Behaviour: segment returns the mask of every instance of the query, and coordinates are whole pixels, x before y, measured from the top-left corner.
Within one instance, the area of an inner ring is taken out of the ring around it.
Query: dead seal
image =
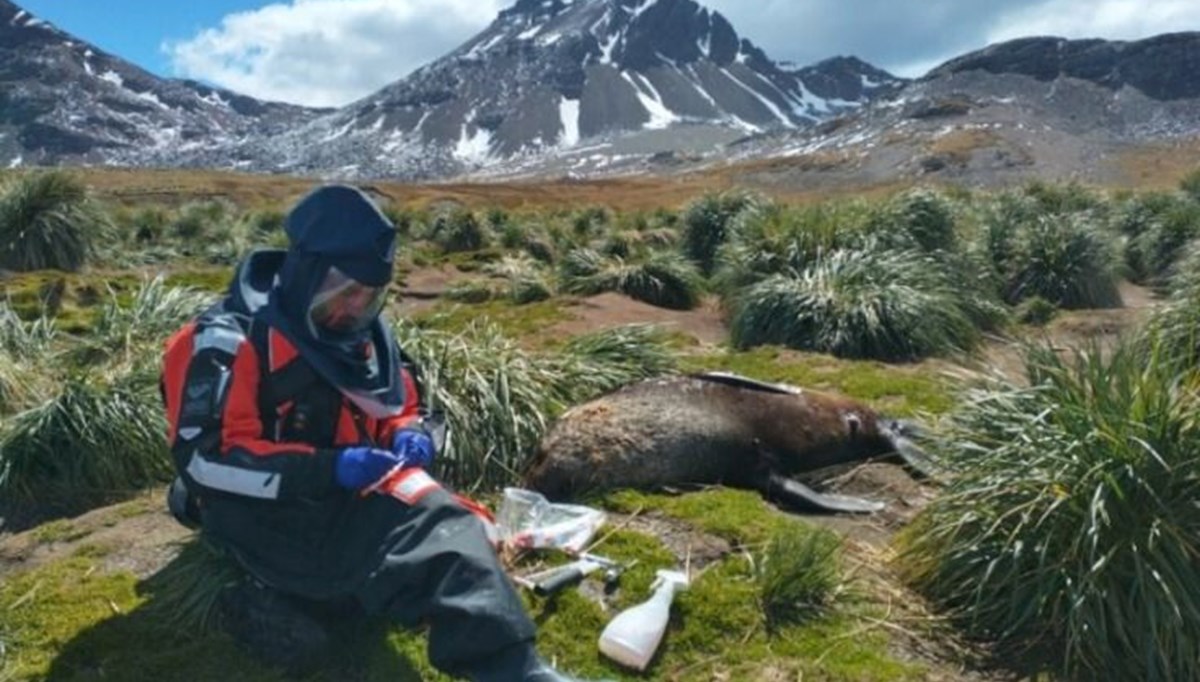
[[[648,489],[693,484],[720,484],[758,490],[767,497],[795,509],[867,513],[883,509],[883,503],[816,491],[793,479],[793,475],[834,465],[886,457],[905,463],[916,476],[929,470],[905,423],[883,418],[867,406],[844,397],[722,373],[708,373],[647,380],[632,384],[573,408],[559,418],[544,437],[522,484],[555,500],[569,499],[584,493],[622,488]]]

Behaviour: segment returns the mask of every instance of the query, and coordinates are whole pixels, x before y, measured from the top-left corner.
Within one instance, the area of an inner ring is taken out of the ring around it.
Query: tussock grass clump
[[[1200,491],[1197,375],[1180,373],[1167,356],[1122,345],[1105,358],[1096,351],[1077,351],[1066,360],[1048,349],[1032,349],[1027,356],[1028,387],[1000,379],[971,392],[937,439],[935,452],[950,471],[945,490],[902,537],[900,563],[907,579],[953,616],[970,635],[998,641],[1036,668],[1055,670],[1070,679],[1200,680],[1200,582],[1195,580],[1196,557],[1200,555]]]
[[[61,171],[46,171],[16,177],[0,186],[0,268],[21,272],[44,269],[78,271],[94,253],[96,245],[114,231],[107,213],[89,197],[86,187],[72,175]]]
[[[216,631],[221,623],[221,610],[219,604],[223,592],[236,586],[245,578],[245,572],[232,557],[201,537],[183,547],[178,556],[167,566],[152,578],[148,587],[154,598],[148,604],[149,611],[161,625],[174,632],[192,636]]]
[[[682,246],[684,254],[699,266],[702,273],[707,276],[712,273],[718,249],[727,241],[732,223],[744,211],[752,206],[756,200],[746,192],[733,191],[729,192],[707,194],[690,204],[686,209],[683,216],[683,233]]]
[[[560,280],[564,284],[564,288],[568,288],[567,283],[572,281],[586,279],[599,274],[606,264],[607,258],[598,251],[587,248],[577,248],[568,252],[560,261],[558,265],[558,273]]]
[[[1164,290],[1168,287],[1170,274],[1184,253],[1186,246],[1200,236],[1200,202],[1192,201],[1177,195],[1165,195],[1143,202],[1136,202],[1126,209],[1127,221],[1124,226],[1136,225],[1137,232],[1130,235],[1125,247],[1125,261],[1131,280]]]
[[[702,289],[701,277],[692,264],[680,255],[669,252],[655,252],[640,260],[627,261],[620,258],[605,258],[591,250],[578,250],[568,255],[560,268],[561,287],[565,292],[582,295],[593,295],[605,292],[619,292],[637,300],[668,309],[687,310],[698,305]]]
[[[508,256],[495,263],[485,266],[484,271],[491,276],[505,279],[507,286],[507,296],[515,303],[520,305],[549,299],[553,294],[553,286],[546,268],[540,263],[530,257],[523,255],[519,257]]]
[[[456,334],[402,324],[396,328],[401,346],[413,357],[422,371],[431,406],[444,410],[453,433],[450,446],[437,463],[439,478],[465,490],[490,489],[513,483],[541,438],[550,420],[569,406],[629,382],[669,370],[674,361],[657,349],[662,340],[647,330],[618,328],[575,340],[557,352],[535,353],[524,349],[489,324],[473,324]]]
[[[902,231],[912,238],[923,251],[953,251],[957,244],[956,222],[952,202],[942,194],[929,188],[916,188],[902,193],[891,199],[875,220]]]
[[[263,237],[284,231],[286,215],[282,210],[272,208],[251,211],[243,215],[241,221],[252,234],[258,237]]]
[[[1195,201],[1200,202],[1200,167],[1187,174],[1180,182],[1180,190]]]
[[[480,250],[489,244],[491,237],[488,227],[479,221],[474,212],[463,208],[459,208],[436,215],[428,229],[427,238],[434,242],[446,253],[455,253]]]
[[[1086,186],[1074,181],[1067,183],[1055,183],[1037,180],[1025,183],[1020,192],[1034,201],[1041,215],[1065,215],[1083,213],[1102,214],[1108,210],[1108,203],[1103,195]]]
[[[128,236],[137,244],[142,245],[156,244],[162,241],[171,222],[171,217],[166,208],[159,206],[145,206],[138,209],[125,217],[123,221],[123,227],[126,231]]]
[[[463,303],[474,304],[483,303],[494,299],[497,295],[497,287],[487,280],[473,279],[456,283],[446,290],[445,296],[447,300]]]
[[[802,624],[821,616],[835,599],[842,585],[842,580],[838,561],[842,543],[840,536],[830,530],[805,526],[797,523],[784,526],[775,532],[755,565],[754,575],[759,588],[762,610],[771,629],[786,625]]]
[[[1017,321],[1026,324],[1036,326],[1043,326],[1050,322],[1058,312],[1058,308],[1052,303],[1039,296],[1034,296],[1023,301],[1018,305],[1015,314]]]
[[[1121,307],[1122,303],[1118,290],[1114,255],[1107,237],[1099,233],[1085,215],[1043,216],[1021,227],[1008,255],[996,260],[1004,279],[1003,299],[1012,306],[1031,296],[1039,296],[1064,309],[1107,308]]]
[[[663,332],[653,325],[625,325],[590,334],[574,337],[563,346],[561,353],[550,360],[568,376],[562,386],[564,403],[568,406],[591,399],[597,395],[617,388],[633,381],[667,373],[676,368],[676,355],[668,349]]]
[[[1171,281],[1172,293],[1164,305],[1157,308],[1137,335],[1137,343],[1147,352],[1154,349],[1184,371],[1200,367],[1200,242],[1191,247],[1189,255],[1182,260],[1177,272]]]
[[[732,340],[738,348],[774,344],[850,358],[869,358],[885,360],[908,360],[973,348],[978,340],[978,332],[961,305],[960,295],[932,258],[919,253],[840,250],[823,257],[806,268],[791,275],[777,275],[752,286],[736,297],[731,325]]]
[[[169,335],[176,331],[187,321],[216,301],[216,296],[189,288],[166,286],[163,276],[144,281],[127,297],[120,297],[110,291],[109,300],[104,306],[83,346],[84,356],[94,362],[98,358],[105,357],[132,356],[137,350],[153,346],[156,352]]]
[[[45,383],[37,369],[17,360],[7,352],[0,352],[0,417],[25,408],[37,402],[41,396]]]
[[[96,376],[74,376],[68,378],[49,400],[8,417],[0,429],[0,498],[68,509],[79,509],[123,496],[149,485],[168,480],[172,470],[165,439],[166,423],[153,385],[127,376],[114,381]]]
[[[6,303],[0,302],[0,416],[7,415],[35,405],[48,396],[52,380],[50,368],[57,359],[57,353],[52,345],[57,336],[57,329],[52,318],[44,317],[28,322],[22,321]]]
[[[44,357],[50,352],[51,346],[59,334],[53,318],[43,316],[28,322],[22,320],[7,302],[0,301],[0,349],[11,354],[16,358],[24,360]]]
[[[231,203],[221,200],[190,201],[181,207],[169,228],[169,232],[172,237],[183,242],[197,243],[225,227],[233,219],[236,209]]]
[[[913,249],[917,246],[903,231],[883,229],[886,224],[875,220],[876,216],[868,206],[861,202],[829,202],[810,206],[794,207],[776,203],[759,203],[741,215],[734,227],[729,243],[719,251],[715,287],[727,295],[772,276],[805,269],[824,255],[837,250]]]

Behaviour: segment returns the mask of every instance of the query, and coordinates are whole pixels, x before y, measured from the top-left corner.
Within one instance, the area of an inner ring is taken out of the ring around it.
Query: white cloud
[[[1095,0],[1084,2],[1077,0],[1048,0],[1035,7],[1025,8],[1001,17],[997,24],[988,34],[989,43],[1018,37],[1046,35],[1073,38],[1102,38],[1112,40],[1135,40],[1163,33],[1200,29],[1200,3],[1195,0]]]
[[[503,0],[292,0],[226,16],[218,27],[204,29],[189,39],[163,43],[177,76],[204,80],[257,98],[321,106],[344,105],[406,75],[416,68],[443,55],[488,24],[507,3]]]

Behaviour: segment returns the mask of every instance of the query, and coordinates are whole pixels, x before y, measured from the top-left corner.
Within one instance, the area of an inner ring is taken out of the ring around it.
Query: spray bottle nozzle
[[[689,585],[689,578],[685,573],[673,570],[661,569],[656,572],[656,578],[651,586],[651,590],[656,590],[670,583],[675,591],[679,591],[686,590]]]

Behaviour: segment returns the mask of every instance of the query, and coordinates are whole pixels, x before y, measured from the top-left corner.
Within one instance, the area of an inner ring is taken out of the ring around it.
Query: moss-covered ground
[[[522,591],[530,613],[539,626],[539,646],[543,653],[577,674],[625,680],[748,680],[771,679],[877,680],[924,679],[927,665],[896,659],[890,653],[888,630],[871,625],[884,609],[866,593],[838,600],[825,615],[804,625],[767,630],[753,566],[764,541],[783,525],[805,523],[775,510],[754,493],[716,489],[678,497],[620,492],[598,502],[614,513],[635,510],[658,512],[732,541],[736,550],[696,572],[690,589],[677,598],[666,639],[647,672],[640,674],[618,668],[598,654],[597,637],[614,613],[647,597],[657,569],[683,569],[681,561],[656,538],[617,527],[604,531],[597,552],[633,566],[622,576],[616,596],[601,605],[595,584],[544,600]],[[169,614],[177,607],[168,585],[195,555],[187,548],[168,565],[141,580],[126,571],[107,571],[109,554],[123,549],[80,542],[73,555],[33,569],[11,573],[0,585],[0,635],[5,643],[7,680],[149,680],[153,679],[266,681],[285,679],[283,672],[260,665],[219,630],[184,631]],[[338,625],[334,651],[300,680],[442,680],[425,658],[422,634],[365,621]],[[78,541],[65,521],[34,531],[43,542]]]

